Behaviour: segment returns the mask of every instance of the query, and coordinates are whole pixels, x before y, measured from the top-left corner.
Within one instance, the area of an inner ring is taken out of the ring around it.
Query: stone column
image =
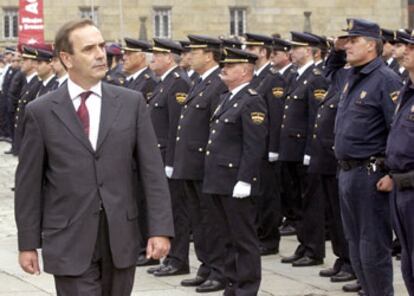
[[[310,17],[311,17],[312,12],[310,11],[304,11],[305,20],[304,21],[304,32],[310,32],[310,33],[312,32],[311,21]]]
[[[146,23],[147,17],[143,16],[141,16],[140,18],[139,16],[140,24],[139,39],[142,40],[147,40],[147,32]]]

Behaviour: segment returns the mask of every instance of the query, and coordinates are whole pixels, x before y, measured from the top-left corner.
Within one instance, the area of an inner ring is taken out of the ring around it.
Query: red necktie
[[[89,136],[89,114],[88,109],[86,105],[86,101],[88,98],[92,93],[91,91],[87,91],[80,94],[81,102],[81,103],[77,111],[77,113],[82,124],[86,136]]]

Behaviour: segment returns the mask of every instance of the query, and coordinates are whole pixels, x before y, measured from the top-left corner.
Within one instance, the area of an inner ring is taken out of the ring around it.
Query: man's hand
[[[345,45],[348,41],[348,38],[344,37],[342,38],[336,38],[336,40],[334,42],[334,47],[336,51],[343,50],[345,50]]]
[[[23,251],[19,252],[19,264],[24,271],[30,274],[32,274],[39,275],[40,273],[39,263],[37,250],[33,250],[31,251]]]
[[[376,185],[377,189],[377,191],[386,192],[391,192],[393,188],[394,183],[392,179],[391,179],[389,175],[386,175],[380,179],[377,183]]]
[[[157,260],[168,255],[170,248],[170,241],[168,237],[157,236],[159,237],[150,237],[147,244],[146,255],[148,259],[152,258]]]

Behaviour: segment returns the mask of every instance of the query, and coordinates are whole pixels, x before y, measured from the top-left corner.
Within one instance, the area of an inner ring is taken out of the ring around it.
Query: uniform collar
[[[202,80],[204,80],[213,72],[217,69],[218,69],[219,66],[217,65],[215,66],[214,66],[209,69],[200,76]]]
[[[54,76],[52,73],[47,79],[42,81],[43,86],[47,86],[47,85],[50,81],[51,80],[52,80]]]
[[[290,63],[278,71],[282,76],[286,70],[293,64],[291,63]]]
[[[239,92],[250,83],[248,82],[245,83],[240,85],[235,88],[231,91],[231,95],[229,99],[230,100]]]
[[[34,77],[37,75],[37,72],[35,72],[33,73],[28,76],[26,76],[26,80],[28,84],[33,78]]]
[[[299,77],[310,67],[314,65],[314,61],[312,60],[309,61],[309,62],[302,66],[297,69],[298,77]]]
[[[269,61],[266,63],[260,68],[255,71],[254,70],[254,75],[259,76],[264,69],[269,65],[270,65],[270,61]]]
[[[363,67],[360,72],[363,74],[369,74],[376,69],[382,65],[383,65],[383,60],[379,57],[376,58],[364,66]]]
[[[134,80],[142,73],[148,68],[147,66],[145,67],[141,69],[140,69],[133,74],[129,75],[127,78],[127,80],[130,80],[132,78]]]
[[[164,81],[167,76],[174,70],[179,66],[174,66],[172,67],[165,72],[160,78],[161,81]]]

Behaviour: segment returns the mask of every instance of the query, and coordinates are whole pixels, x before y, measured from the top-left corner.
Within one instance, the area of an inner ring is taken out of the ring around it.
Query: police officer
[[[106,45],[106,52],[107,58],[108,70],[103,80],[108,83],[120,86],[123,86],[125,82],[125,76],[123,72],[123,64],[121,63],[123,56],[120,45],[115,43]]]
[[[414,267],[412,259],[414,255],[413,233],[414,229],[413,217],[412,213],[414,208],[414,151],[413,147],[414,123],[414,92],[413,88],[414,74],[414,35],[407,39],[401,40],[407,43],[404,55],[404,66],[409,72],[410,78],[407,83],[401,91],[393,123],[388,137],[386,153],[386,162],[387,166],[390,170],[391,178],[385,177],[378,182],[377,186],[378,190],[387,191],[393,190],[391,197],[391,206],[393,213],[393,219],[396,232],[402,246],[401,263],[401,268],[404,281],[410,296],[414,294]]]
[[[20,92],[20,97],[18,101],[15,116],[15,122],[14,126],[15,130],[14,137],[12,145],[12,153],[17,156],[19,151],[23,130],[22,131],[23,126],[22,125],[24,117],[25,107],[29,102],[35,99],[38,92],[42,84],[37,74],[37,58],[36,49],[23,46],[21,71],[23,72],[25,76],[26,82]]]
[[[172,242],[170,252],[161,266],[149,268],[147,272],[152,273],[156,276],[169,276],[189,273],[188,251],[189,223],[183,202],[183,183],[179,180],[172,180],[174,161],[175,145],[179,139],[177,136],[177,128],[181,113],[181,109],[185,102],[189,88],[191,83],[186,74],[178,65],[182,48],[180,44],[168,39],[164,39],[154,38],[154,45],[151,50],[153,54],[150,66],[156,75],[160,77],[160,81],[157,85],[148,101],[148,105],[152,121],[158,141],[158,145],[164,162],[166,175],[169,180],[169,184],[172,201],[174,220],[175,237]]]
[[[183,280],[180,285],[187,286],[197,286],[196,292],[211,292],[223,289],[225,284],[224,271],[224,245],[219,235],[215,217],[216,213],[213,209],[212,200],[209,195],[202,193],[202,182],[204,174],[204,166],[205,148],[207,144],[209,133],[210,119],[217,106],[221,94],[228,90],[219,77],[220,70],[218,64],[220,60],[220,49],[221,43],[219,39],[198,35],[189,35],[190,44],[191,66],[198,73],[201,80],[191,87],[182,109],[177,131],[177,140],[175,150],[173,179],[184,180],[185,205],[190,219],[194,242],[194,248],[198,259],[201,263],[195,278]]]
[[[236,38],[237,37],[229,38],[220,37],[220,39],[222,42],[222,48],[233,48],[242,49],[243,45],[243,42]]]
[[[189,79],[191,80],[192,84],[194,84],[198,81],[200,77],[198,73],[192,68],[191,63],[191,56],[190,52],[191,50],[189,46],[191,42],[184,40],[180,40],[179,42],[182,48],[181,59],[179,65],[186,73]]]
[[[152,96],[155,87],[158,81],[153,72],[148,66],[150,57],[151,44],[146,41],[129,38],[124,38],[125,46],[122,48],[124,52],[123,59],[123,68],[124,72],[127,76],[125,86],[128,88],[141,92],[147,100]]]
[[[52,66],[53,52],[48,50],[36,49],[37,70],[38,78],[42,83],[36,96],[39,97],[55,89],[56,83],[56,77],[54,74]]]
[[[404,84],[408,79],[408,72],[405,68],[403,64],[403,61],[406,44],[404,40],[405,39],[409,39],[411,35],[402,30],[398,30],[396,33],[397,37],[396,41],[394,45],[394,57],[396,60],[398,64],[398,70],[397,74],[399,74]]]
[[[291,44],[287,41],[277,37],[273,37],[272,49],[272,53],[270,57],[273,69],[274,68],[283,76],[289,86],[292,78],[295,78],[296,72],[296,66],[292,63],[290,53],[291,48]]]
[[[203,193],[211,194],[218,219],[216,223],[220,226],[225,243],[227,253],[225,265],[225,275],[228,282],[223,295],[257,295],[261,278],[261,267],[259,245],[255,222],[257,210],[255,203],[255,197],[259,191],[260,163],[265,152],[267,126],[266,117],[266,108],[263,100],[256,91],[250,88],[249,83],[253,77],[254,67],[257,56],[242,50],[228,48],[224,49],[223,66],[221,76],[230,91],[222,97],[222,101],[215,111],[211,119],[210,132],[206,151]]]
[[[383,42],[383,51],[382,56],[384,61],[392,70],[398,74],[398,72],[399,66],[397,61],[394,57],[394,46],[397,40],[397,35],[396,31],[386,29],[382,28],[381,30],[381,34]]]
[[[54,56],[52,60],[52,66],[54,73],[55,71],[56,78],[55,89],[56,89],[63,85],[67,81],[68,75],[57,54],[55,50],[54,52]]]
[[[314,37],[320,41],[317,45],[312,48],[313,53],[313,57],[315,65],[319,70],[324,70],[324,62],[330,46],[328,41],[326,37],[325,36],[321,36],[308,32],[305,33],[307,34]]]
[[[343,80],[335,127],[335,154],[340,163],[339,180],[339,186],[341,210],[345,234],[349,244],[350,258],[354,270],[365,294],[370,296],[393,295],[391,250],[392,234],[388,193],[376,191],[376,184],[385,174],[378,165],[385,153],[386,141],[394,110],[393,97],[397,96],[402,84],[398,76],[388,67],[384,64],[381,58],[382,43],[380,29],[376,23],[359,19],[348,19],[347,40],[343,48],[338,46],[333,54],[341,56],[340,48],[346,50],[346,60],[336,65],[342,67],[347,61],[351,66]],[[328,68],[333,67],[327,63]]]

